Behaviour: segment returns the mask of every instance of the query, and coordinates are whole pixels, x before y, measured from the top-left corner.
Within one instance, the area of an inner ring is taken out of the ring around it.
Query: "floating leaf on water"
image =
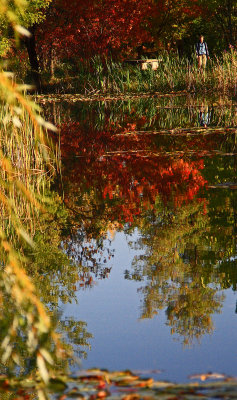
[[[173,387],[176,385],[170,382],[160,381],[156,381],[152,383],[151,388],[154,389],[160,389],[164,388]]]
[[[123,395],[122,398],[124,400],[136,400],[140,399],[141,396],[139,394],[135,393],[131,394]],[[121,399],[121,397],[118,398]]]
[[[189,376],[189,379],[201,379],[199,380],[204,381],[208,379],[223,379],[227,378],[227,375],[219,373],[209,373],[205,374],[196,374]]]
[[[146,375],[148,376],[152,374],[159,374],[163,372],[164,371],[160,370],[156,369],[158,370],[132,370],[132,373],[136,375]]]
[[[64,395],[59,398],[59,400],[63,400],[68,398],[68,399],[72,398],[79,399],[84,399],[85,397],[86,396],[82,394],[76,390],[73,390],[69,392],[68,391],[67,395],[68,396]]]

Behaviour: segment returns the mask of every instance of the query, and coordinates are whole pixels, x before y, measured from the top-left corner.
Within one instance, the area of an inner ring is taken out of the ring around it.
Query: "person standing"
[[[204,36],[202,35],[200,35],[198,44],[197,42],[196,45],[196,54],[198,61],[198,66],[200,70],[201,68],[205,69],[207,60],[208,57],[209,59],[209,54],[208,47],[206,42],[204,42]]]

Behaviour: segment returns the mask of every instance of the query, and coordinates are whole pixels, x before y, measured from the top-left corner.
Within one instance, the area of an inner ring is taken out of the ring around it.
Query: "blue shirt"
[[[207,55],[205,56],[209,57],[209,54],[207,44],[206,42],[201,42],[199,41],[196,45],[196,54],[199,55]]]
[[[204,55],[202,54],[206,55],[206,50],[204,42],[202,43],[200,43],[199,46],[199,55]]]

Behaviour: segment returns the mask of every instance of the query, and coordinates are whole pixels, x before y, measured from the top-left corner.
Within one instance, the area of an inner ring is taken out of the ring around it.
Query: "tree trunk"
[[[31,69],[31,73],[36,89],[37,93],[41,93],[42,89],[42,85],[38,60],[35,43],[35,26],[32,27],[27,29],[30,31],[31,35],[30,37],[25,39],[25,43],[28,53]]]
[[[50,76],[52,80],[55,76],[54,73],[55,75],[55,50],[52,45],[50,53]]]
[[[233,34],[232,17],[232,10],[233,4],[232,0],[228,0],[228,6],[227,4],[228,14],[228,26],[229,40],[229,44],[233,45],[234,44],[233,41]]]

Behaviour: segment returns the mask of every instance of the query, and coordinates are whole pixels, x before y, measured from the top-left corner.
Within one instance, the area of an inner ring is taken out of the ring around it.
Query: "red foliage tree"
[[[62,0],[55,0],[48,13],[47,19],[44,23],[38,30],[37,41],[39,50],[50,57],[53,50],[57,58],[69,57],[77,55],[83,58],[88,58],[94,55],[105,55],[109,53],[115,53],[122,50],[127,51],[145,41],[149,40],[150,36],[146,28],[149,26],[149,21],[150,17],[156,9],[153,4],[152,0],[72,0],[68,1]]]

